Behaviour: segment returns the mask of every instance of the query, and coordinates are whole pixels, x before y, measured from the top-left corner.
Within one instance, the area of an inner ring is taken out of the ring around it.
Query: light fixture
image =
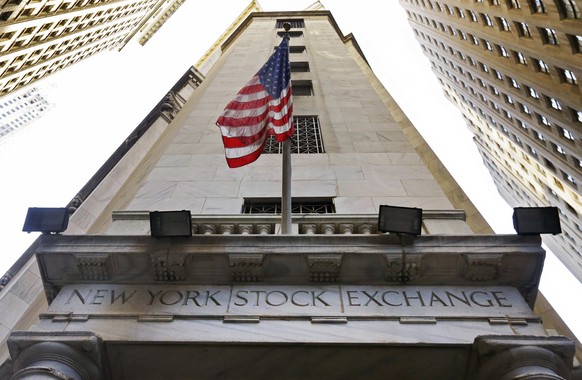
[[[562,232],[560,222],[558,207],[519,207],[514,208],[513,221],[514,228],[518,234],[522,235],[539,234],[558,234]]]
[[[28,209],[28,210],[22,231],[29,232],[41,232],[44,234],[59,234],[67,229],[69,218],[69,210],[66,208],[39,208],[33,207]]]
[[[379,210],[378,227],[378,231],[415,235],[421,235],[422,215],[422,209],[418,208],[411,208],[385,205],[381,205]]]
[[[192,231],[191,214],[189,210],[183,210],[181,211],[158,211],[150,212],[150,221],[151,237],[177,237],[192,236]]]

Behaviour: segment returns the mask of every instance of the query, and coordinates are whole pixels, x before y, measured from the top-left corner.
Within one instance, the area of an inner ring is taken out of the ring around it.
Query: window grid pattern
[[[427,1],[399,0],[406,10],[418,40],[448,98],[462,109],[486,158],[498,163],[504,168],[496,169],[496,174],[509,175],[508,179],[527,184],[520,168],[514,157],[520,145],[531,161],[531,167],[539,173],[534,184],[538,192],[543,192],[543,184],[547,184],[553,173],[557,174],[563,189],[551,184],[558,194],[555,198],[562,202],[563,193],[572,194],[578,199],[579,193],[573,193],[582,181],[582,161],[577,153],[582,150],[582,136],[579,132],[582,121],[581,93],[579,79],[582,73],[578,62],[582,53],[582,33],[573,32],[572,26],[580,25],[579,1],[508,0],[499,2],[508,6],[509,11],[500,11],[494,1],[468,1],[452,15],[448,12],[440,12]],[[502,135],[506,144],[495,147],[495,135]],[[496,96],[506,102],[492,101],[485,95]],[[448,32],[452,24],[456,30],[456,39]],[[485,55],[484,51],[491,51],[491,45],[497,54]],[[523,46],[517,41],[527,38]],[[580,227],[576,242],[580,244]],[[580,214],[579,203],[574,209]],[[488,19],[495,20],[492,28]],[[576,94],[571,96],[564,92],[569,91]],[[530,195],[539,199],[544,195]],[[521,185],[511,187],[520,190]],[[573,86],[567,91],[565,85]],[[514,59],[508,60],[507,53]],[[443,0],[445,9],[447,0]]]
[[[294,135],[290,140],[292,154],[314,154],[325,153],[318,116],[294,116]],[[278,154],[282,153],[282,144],[277,141],[274,136],[269,136],[265,144],[265,147],[262,153],[271,154]]]
[[[294,214],[331,214],[335,213],[335,207],[331,199],[315,200],[310,200],[292,200],[291,212]],[[279,199],[273,200],[267,199],[265,200],[257,200],[245,201],[242,212],[244,214],[281,214],[281,200]]]

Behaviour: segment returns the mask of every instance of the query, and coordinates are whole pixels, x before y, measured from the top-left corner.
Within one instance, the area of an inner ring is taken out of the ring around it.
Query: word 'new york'
[[[220,291],[204,291],[188,290],[184,291],[172,290],[167,291],[159,290],[158,291],[146,290],[147,298],[146,304],[150,306],[158,303],[167,306],[179,304],[184,305],[192,304],[198,306],[207,306],[212,305],[221,307],[221,303],[215,298],[219,295]],[[128,303],[137,294],[137,289],[127,293],[125,290],[117,291],[114,289],[91,289],[83,293],[77,289],[74,289],[65,304],[70,304],[76,301],[86,305],[120,304],[122,305]]]

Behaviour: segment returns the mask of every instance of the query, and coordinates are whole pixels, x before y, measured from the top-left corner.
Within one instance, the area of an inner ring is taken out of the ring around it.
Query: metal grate
[[[291,144],[291,154],[312,154],[325,153],[321,133],[319,120],[317,116],[294,116],[294,137],[290,140]],[[274,136],[269,136],[265,144],[265,147],[263,151],[264,154],[278,154],[282,153],[282,144],[277,141]]]
[[[329,198],[319,199],[292,199],[292,205],[291,212],[295,214],[328,214],[335,213],[335,208],[332,199]],[[278,199],[245,199],[242,211],[243,214],[281,214],[281,200],[277,198]]]
[[[291,28],[305,28],[305,26],[304,19],[278,19],[276,23],[276,28],[282,28],[284,27],[284,23],[288,22],[291,26]]]

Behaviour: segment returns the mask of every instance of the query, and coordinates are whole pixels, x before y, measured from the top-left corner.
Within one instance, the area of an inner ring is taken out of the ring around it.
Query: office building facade
[[[166,2],[162,0],[128,0],[113,2],[108,1],[76,0],[59,1],[47,0],[38,1],[28,0],[23,1],[3,0],[0,4],[0,98],[8,94],[100,51],[118,48],[124,44],[128,35],[133,33],[151,17],[165,7],[172,7],[173,3]]]
[[[557,206],[561,212],[562,234],[544,236],[544,241],[577,278],[582,282],[582,236],[580,187],[582,182],[582,97],[580,88],[582,41],[582,17],[578,1],[572,0],[408,1],[401,2],[417,39],[430,62],[447,98],[459,108],[474,136],[474,140],[488,169],[501,195],[512,207]]]
[[[134,143],[76,203],[64,234],[44,234],[30,250],[35,254],[0,293],[0,306],[13,305],[6,322],[0,359],[0,378],[28,378],[55,373],[75,379],[241,379],[337,379],[349,377],[414,379],[569,378],[580,369],[574,360],[576,343],[568,337],[548,333],[534,309],[544,256],[539,236],[495,235],[373,73],[353,36],[342,34],[329,11],[253,12],[225,39],[199,87],[193,86],[196,70],[186,74],[150,117],[148,129],[134,135]],[[226,166],[221,136],[215,122],[225,106],[266,61],[285,34],[283,24],[290,23],[290,52],[295,131],[292,147],[292,233],[280,234],[281,156],[277,142],[269,141],[257,162],[234,170]],[[413,212],[422,232],[379,227],[403,220],[391,214],[380,224],[378,212],[383,204],[392,212]],[[158,216],[186,216],[186,220],[171,222],[183,231],[159,230]]]
[[[43,92],[37,86],[29,89],[12,94],[0,100],[0,142],[17,132],[27,125],[37,120],[50,110],[53,105]]]

